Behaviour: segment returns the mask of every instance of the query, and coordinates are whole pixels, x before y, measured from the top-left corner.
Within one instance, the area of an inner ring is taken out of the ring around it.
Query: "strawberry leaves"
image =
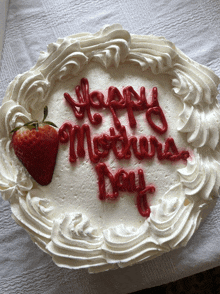
[[[43,123],[48,115],[48,108],[49,107],[45,106],[44,110],[44,114]]]
[[[48,113],[48,108],[46,105],[44,108],[44,113],[43,120],[40,122],[37,121],[39,120],[33,120],[28,122],[21,126],[19,126],[13,129],[10,133],[13,133],[20,129],[22,127],[27,127],[29,130],[34,129],[38,130],[39,128],[39,124],[48,125],[52,126],[57,128],[57,127],[53,122],[49,121],[45,121],[46,117],[47,119]]]

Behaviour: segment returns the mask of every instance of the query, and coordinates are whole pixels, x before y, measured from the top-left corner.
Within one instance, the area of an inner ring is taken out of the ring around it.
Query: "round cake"
[[[220,165],[219,146],[220,112],[217,98],[219,78],[209,69],[191,60],[164,37],[132,35],[119,25],[106,26],[95,34],[83,33],[67,37],[49,45],[47,52],[42,52],[35,66],[28,71],[16,77],[9,85],[0,110],[0,189],[3,199],[10,201],[13,219],[29,233],[32,240],[43,250],[50,255],[58,266],[73,269],[88,268],[89,272],[98,272],[119,267],[123,267],[154,258],[161,254],[186,245],[196,230],[210,205],[218,194],[220,183]]]

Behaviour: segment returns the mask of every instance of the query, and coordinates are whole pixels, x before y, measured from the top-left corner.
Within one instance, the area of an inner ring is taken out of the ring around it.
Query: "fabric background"
[[[9,4],[2,55],[0,74],[0,98],[2,102],[7,85],[18,74],[27,70],[35,64],[41,51],[46,51],[47,44],[55,42],[57,38],[81,32],[88,32],[95,33],[106,24],[120,23],[128,32],[136,34],[152,34],[165,37],[173,43],[192,59],[209,67],[220,77],[220,2],[213,0],[199,1],[183,0],[129,0],[125,1],[121,0],[38,0],[10,0]],[[33,244],[28,234],[12,220],[9,203],[4,201],[0,197],[0,293],[8,293],[12,294],[27,293],[65,294],[72,293],[129,293],[170,282],[220,265],[220,201],[218,197],[209,214],[185,248],[175,250],[150,261],[134,266],[98,274],[90,274],[85,270],[70,270],[59,268],[53,264],[51,258],[44,253]],[[5,7],[8,1],[0,1],[1,33],[4,28]]]
[[[7,15],[8,7],[8,0],[0,0],[0,67],[1,65],[1,55],[3,46],[4,38],[5,28]]]

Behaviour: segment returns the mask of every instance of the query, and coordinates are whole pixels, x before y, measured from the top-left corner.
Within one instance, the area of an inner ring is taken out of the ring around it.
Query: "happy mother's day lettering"
[[[155,86],[151,91],[151,101],[147,101],[145,87],[140,87],[140,95],[130,86],[124,88],[121,94],[117,87],[110,86],[106,98],[102,92],[96,90],[90,93],[88,80],[83,78],[80,85],[75,88],[76,100],[68,93],[64,93],[64,98],[72,109],[73,113],[78,120],[82,120],[87,116],[90,123],[95,126],[100,125],[104,119],[99,112],[92,114],[91,109],[105,110],[110,111],[114,125],[109,127],[109,132],[92,137],[89,124],[84,124],[81,126],[67,122],[62,125],[59,130],[60,143],[65,143],[69,142],[69,158],[70,162],[75,162],[78,158],[84,158],[87,150],[90,161],[96,165],[96,170],[98,178],[99,192],[99,200],[116,200],[119,196],[119,191],[136,192],[136,202],[138,210],[142,216],[147,217],[150,215],[150,209],[147,200],[147,193],[154,193],[155,189],[154,185],[146,185],[142,168],[137,170],[135,176],[135,171],[127,171],[121,168],[114,175],[110,170],[105,163],[101,162],[112,152],[118,160],[127,160],[131,158],[132,154],[139,160],[148,160],[157,157],[159,161],[166,160],[174,161],[185,160],[189,157],[189,151],[179,151],[175,143],[173,138],[167,138],[163,144],[154,136],[141,136],[138,138],[135,136],[128,136],[126,127],[122,125],[117,114],[122,110],[126,110],[127,115],[130,128],[135,128],[137,124],[134,113],[138,111],[145,111],[145,117],[147,122],[152,129],[160,135],[164,134],[167,130],[168,126],[165,116],[159,104],[157,88]],[[112,189],[112,193],[106,193],[106,181],[110,182]],[[155,116],[157,119],[155,123]]]

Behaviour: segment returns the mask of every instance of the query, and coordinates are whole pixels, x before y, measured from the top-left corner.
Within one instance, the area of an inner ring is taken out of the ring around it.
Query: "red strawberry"
[[[44,118],[41,124],[36,121],[32,121],[25,124],[21,127],[16,128],[13,130],[12,143],[15,153],[18,158],[23,164],[32,177],[41,185],[47,185],[51,182],[56,162],[59,141],[58,137],[58,133],[53,126],[57,127],[52,123],[44,120],[49,112],[46,106],[44,112]]]

